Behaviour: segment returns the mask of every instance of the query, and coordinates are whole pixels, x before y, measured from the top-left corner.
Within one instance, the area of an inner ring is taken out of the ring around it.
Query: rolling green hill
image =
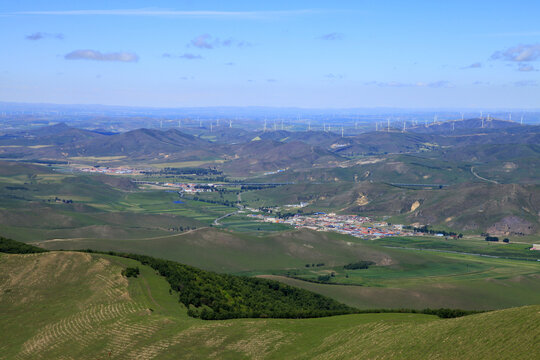
[[[222,167],[226,173],[236,176],[245,176],[260,173],[266,171],[275,171],[281,169],[292,167],[296,169],[307,168],[319,165],[326,165],[333,162],[335,163],[344,160],[339,156],[323,148],[305,143],[300,141],[284,142],[269,140],[257,140],[233,148],[232,160],[223,164]]]
[[[177,300],[178,294],[169,291],[169,284],[150,267],[140,265],[140,277],[124,278],[120,270],[139,264],[133,260],[109,256],[66,252],[52,252],[43,254],[13,255],[0,255],[0,307],[2,311],[0,353],[0,359],[57,359],[61,358],[92,359],[100,358],[123,359],[169,359],[192,358],[249,359],[347,359],[353,358],[410,359],[426,358],[439,359],[471,358],[478,359],[534,359],[538,351],[538,336],[540,329],[539,306],[516,308],[445,320],[428,315],[410,314],[362,314],[313,319],[247,319],[216,321],[206,321],[187,317],[187,311]]]
[[[81,249],[90,248],[94,250],[138,253],[176,261],[197,267],[218,272],[256,276],[281,276],[277,279],[281,281],[290,279],[282,276],[291,276],[302,279],[315,280],[320,276],[334,274],[328,284],[317,284],[303,281],[295,285],[323,294],[355,307],[365,309],[382,307],[389,308],[407,307],[416,309],[449,307],[471,310],[495,309],[540,303],[540,293],[536,289],[540,286],[539,265],[534,261],[520,261],[422,250],[397,249],[380,246],[377,241],[366,241],[335,233],[316,232],[307,230],[280,232],[263,236],[212,229],[202,229],[185,234],[147,239],[80,238],[39,242],[40,246],[50,249]],[[342,266],[360,260],[376,262],[369,269],[345,271]],[[463,247],[456,250],[464,252],[482,253],[482,247],[491,246],[484,241],[477,241],[474,247]],[[407,243],[383,243],[387,246],[408,247]],[[523,246],[515,251],[529,253],[528,246]],[[305,264],[323,264],[314,268]]]

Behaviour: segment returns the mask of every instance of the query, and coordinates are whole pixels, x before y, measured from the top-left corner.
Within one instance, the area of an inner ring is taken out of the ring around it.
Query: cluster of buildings
[[[285,219],[259,214],[252,214],[247,216],[256,218],[260,221],[267,222],[288,224],[297,228],[306,228],[318,231],[332,231],[361,238],[372,239],[389,236],[406,235],[413,235],[413,231],[404,230],[402,225],[390,224],[383,222],[374,222],[371,218],[367,217],[352,215],[337,215],[333,213],[319,213],[312,215],[297,215]]]
[[[165,187],[166,186],[178,187],[180,191],[187,193],[188,193],[211,192],[215,190],[215,188],[214,184],[206,184],[202,186],[200,185],[202,184],[190,183],[165,183]]]
[[[265,175],[270,175],[279,173],[284,171],[288,169],[278,169],[278,170],[266,172],[263,175],[267,176]]]
[[[84,168],[80,168],[79,171],[89,173],[99,173],[111,175],[139,175],[141,174],[141,170],[134,169],[130,168],[120,167],[116,168],[104,167],[88,167]]]
[[[180,192],[190,193],[211,192],[217,190],[217,184],[211,184],[189,183],[181,183],[163,182],[141,181],[135,181],[135,183],[168,188],[172,188]]]

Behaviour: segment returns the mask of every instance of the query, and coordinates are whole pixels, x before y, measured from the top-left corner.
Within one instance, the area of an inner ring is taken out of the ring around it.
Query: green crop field
[[[164,279],[156,275],[155,271],[132,260],[103,255],[63,252],[23,255],[0,255],[0,307],[2,311],[0,353],[0,359],[108,359],[177,359],[181,358],[262,359],[334,359],[357,358],[402,359],[434,358],[441,359],[469,358],[480,359],[534,359],[538,351],[538,334],[540,330],[540,306],[516,308],[445,320],[430,315],[408,314],[365,314],[301,320],[289,319],[243,319],[219,321],[205,321],[188,317],[185,309]],[[125,279],[120,273],[124,267],[138,265],[141,271],[140,277]]]

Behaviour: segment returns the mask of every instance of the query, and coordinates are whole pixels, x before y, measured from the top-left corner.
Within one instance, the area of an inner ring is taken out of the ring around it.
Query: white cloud
[[[65,55],[64,58],[68,60],[83,60],[106,61],[129,62],[137,62],[139,59],[138,55],[134,53],[124,52],[106,53],[102,53],[98,51],[92,50],[75,50]]]
[[[243,18],[250,19],[273,17],[277,18],[285,16],[293,16],[306,15],[319,13],[322,11],[309,9],[286,10],[280,11],[214,11],[210,10],[194,11],[185,11],[161,9],[123,9],[109,10],[98,9],[94,10],[69,10],[47,11],[26,11],[7,13],[3,15],[37,15],[60,16],[160,16],[183,17],[232,18]]]
[[[462,69],[466,69],[481,68],[482,66],[483,65],[479,62],[474,62],[476,63],[473,63],[467,66],[460,68]]]
[[[491,58],[509,61],[524,62],[530,61],[534,61],[540,58],[540,43],[535,44],[525,45],[518,45],[507,49],[502,51],[498,51],[492,54]]]
[[[323,75],[327,78],[332,79],[343,79],[344,77],[344,75],[340,74],[328,73],[330,74]]]
[[[430,82],[426,82],[406,83],[394,81],[386,82],[381,82],[373,81],[364,83],[364,85],[373,85],[381,87],[421,87],[442,88],[446,88],[453,87],[453,84],[448,81],[440,80],[441,81]]]
[[[208,34],[203,34],[191,40],[191,45],[198,48],[205,49],[211,49],[215,46],[211,43],[211,36]]]
[[[191,46],[202,49],[213,49],[217,47],[230,47],[234,46],[239,47],[249,47],[253,45],[250,42],[244,41],[237,41],[231,38],[223,40],[217,37],[213,37],[209,34],[203,34],[193,38],[188,46]]]
[[[341,40],[344,38],[344,34],[336,32],[332,32],[334,33],[330,33],[319,36],[318,39],[323,40],[332,41],[337,40]]]
[[[528,64],[524,64],[520,63],[518,66],[518,71],[525,72],[539,71],[533,66]]]
[[[193,60],[202,59],[202,56],[200,55],[189,53],[184,53],[184,54],[179,56],[179,58],[190,60]]]
[[[61,40],[64,39],[64,35],[60,33],[53,34],[49,33],[41,32],[36,32],[34,33],[26,36],[25,39],[34,41],[39,40],[41,40],[47,38],[52,38]]]
[[[514,86],[521,87],[535,86],[539,86],[540,85],[538,81],[532,80],[520,80],[522,81],[517,81],[513,83]]]

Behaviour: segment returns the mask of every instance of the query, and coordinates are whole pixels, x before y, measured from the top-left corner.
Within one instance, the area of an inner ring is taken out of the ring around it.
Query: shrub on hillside
[[[136,279],[140,273],[140,271],[138,267],[127,267],[126,269],[122,270],[122,275],[129,278],[130,277],[135,277]]]
[[[350,263],[344,266],[344,269],[350,270],[363,269],[368,269],[370,265],[374,265],[375,263],[372,261],[366,261],[362,260],[354,263]]]

